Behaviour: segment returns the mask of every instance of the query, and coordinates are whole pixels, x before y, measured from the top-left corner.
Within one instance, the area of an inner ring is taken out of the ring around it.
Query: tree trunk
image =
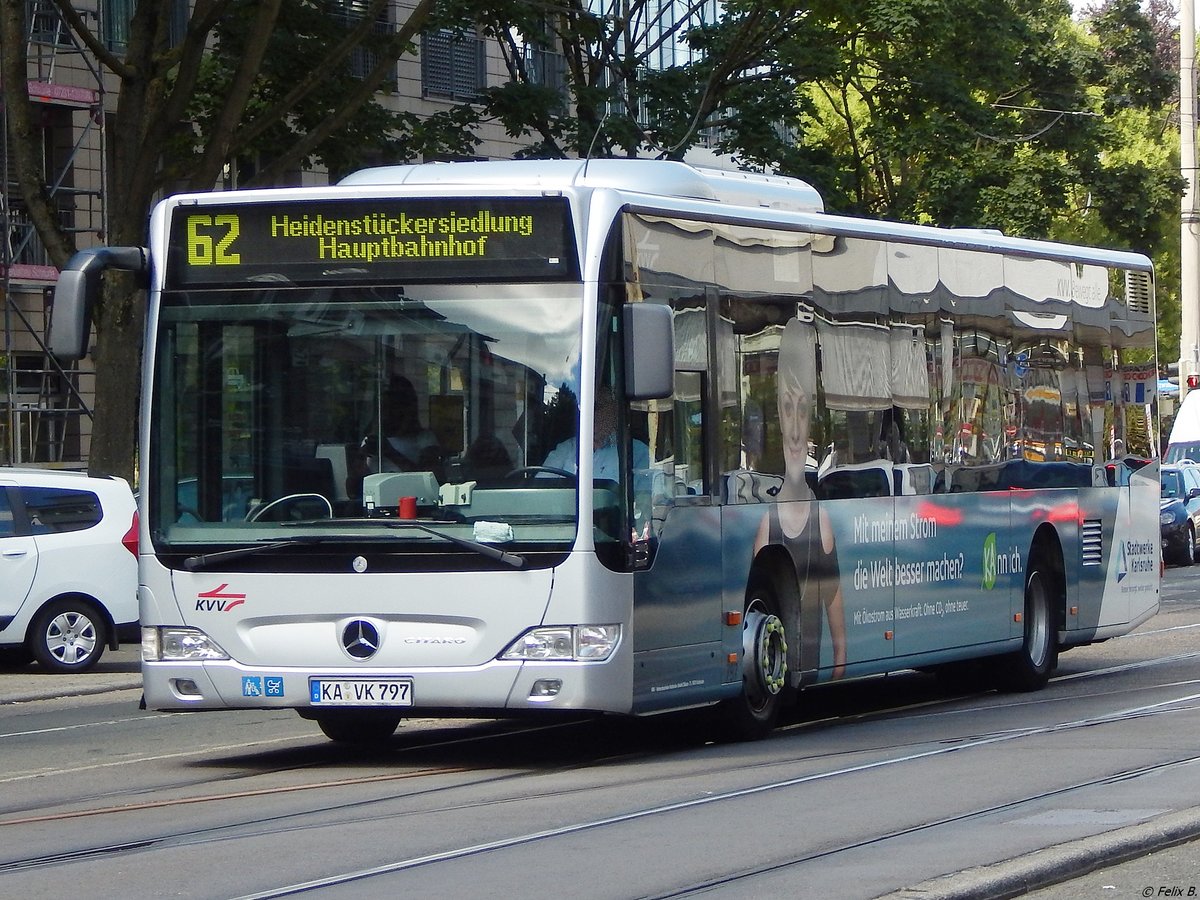
[[[98,338],[93,357],[97,374],[92,441],[89,457],[89,473],[120,475],[134,484],[138,433],[142,351],[145,320],[145,293],[137,288],[131,275],[123,272],[110,272],[105,275],[104,298],[97,311],[96,324]]]

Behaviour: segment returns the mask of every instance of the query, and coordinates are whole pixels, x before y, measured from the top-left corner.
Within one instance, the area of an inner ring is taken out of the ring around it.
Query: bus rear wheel
[[[1021,650],[1002,658],[997,686],[1002,690],[1024,692],[1038,690],[1045,686],[1057,664],[1058,652],[1054,614],[1054,594],[1051,570],[1039,561],[1031,567],[1026,579],[1023,622],[1024,636]]]
[[[399,724],[401,717],[395,714],[370,711],[329,711],[316,716],[315,719],[322,732],[330,739],[336,742],[349,745],[366,746],[381,744],[387,741],[394,733]]]
[[[738,697],[723,702],[721,709],[723,732],[734,740],[756,740],[765,736],[774,728],[786,698],[787,652],[786,628],[779,614],[779,606],[774,591],[765,584],[759,584],[752,591],[744,613],[741,668],[742,672],[742,692]]]

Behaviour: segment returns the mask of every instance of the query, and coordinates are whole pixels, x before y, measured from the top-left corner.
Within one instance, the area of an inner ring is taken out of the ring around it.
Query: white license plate
[[[413,687],[411,679],[345,679],[309,678],[310,696],[312,705],[331,706],[399,706],[408,707],[413,705]]]

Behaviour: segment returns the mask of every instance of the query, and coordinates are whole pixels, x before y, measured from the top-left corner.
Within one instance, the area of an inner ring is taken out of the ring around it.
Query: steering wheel
[[[527,479],[540,473],[544,473],[553,475],[573,481],[577,480],[576,474],[560,468],[547,466],[538,466],[525,466],[516,468],[507,473],[504,477],[505,480],[511,479],[522,478]]]

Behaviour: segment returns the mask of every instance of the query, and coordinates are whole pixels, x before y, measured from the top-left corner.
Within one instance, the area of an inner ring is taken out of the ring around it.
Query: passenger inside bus
[[[362,481],[366,475],[377,472],[433,472],[439,482],[444,481],[444,464],[445,454],[433,433],[422,426],[419,415],[417,394],[411,382],[403,376],[395,376],[380,398],[381,433],[386,436],[382,441],[374,434],[368,434],[348,456],[347,463],[346,493],[352,499],[362,498]]]
[[[444,453],[438,445],[436,436],[420,423],[417,395],[412,383],[404,376],[395,376],[383,395],[381,404],[382,420],[381,427],[386,438],[382,445],[385,470],[410,471],[433,471],[441,482]]]

